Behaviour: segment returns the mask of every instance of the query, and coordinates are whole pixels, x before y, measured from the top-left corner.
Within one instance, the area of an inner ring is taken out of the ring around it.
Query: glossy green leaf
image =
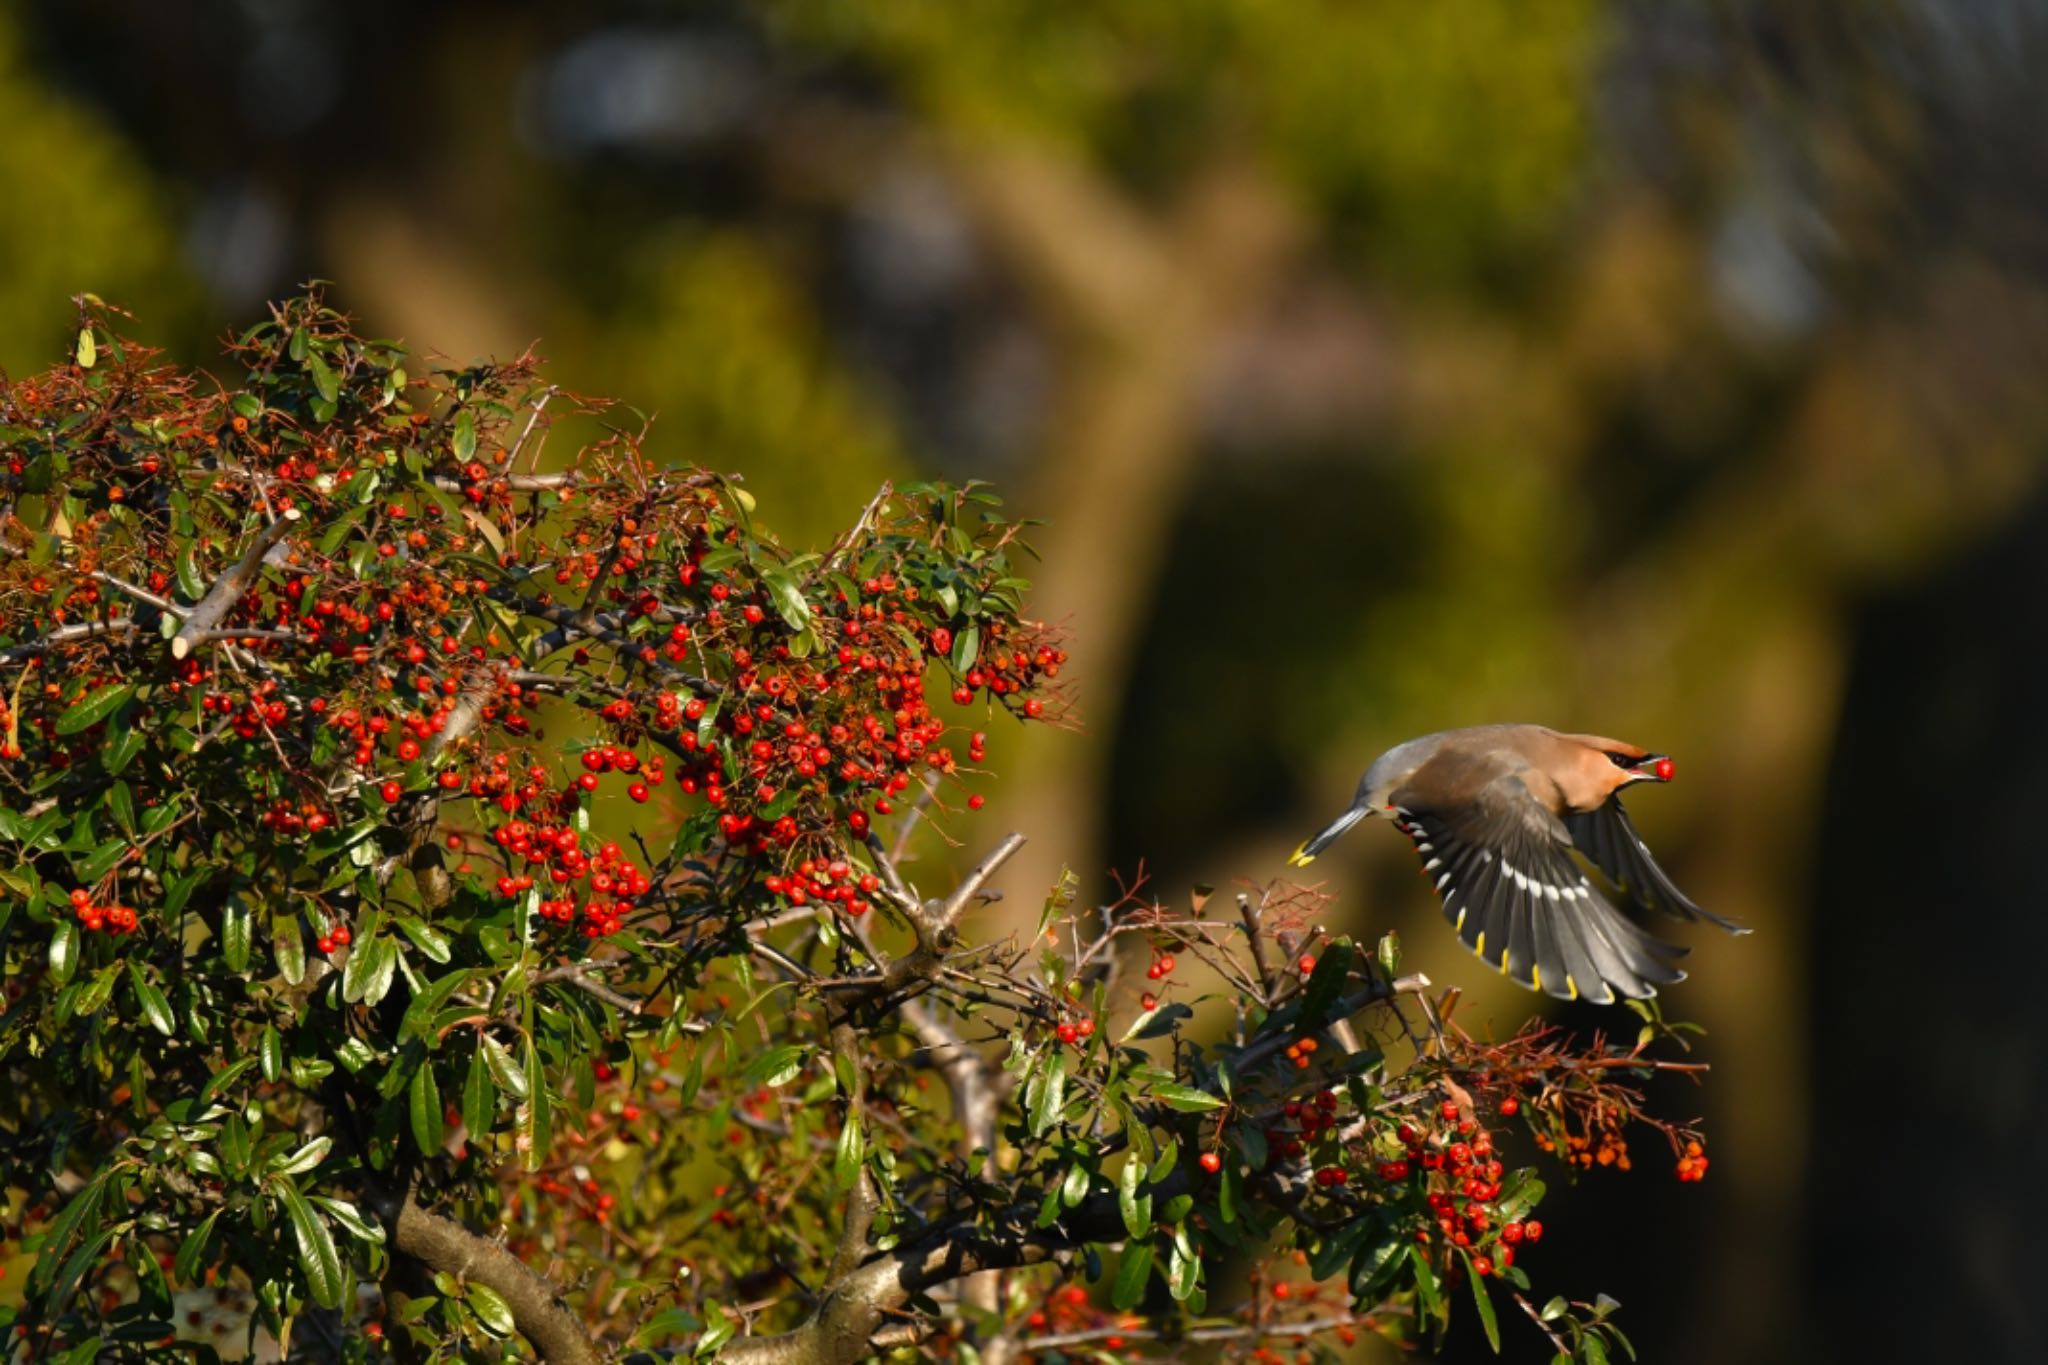
[[[103,968],[87,983],[74,1000],[73,1011],[77,1016],[88,1016],[96,1013],[105,1006],[111,995],[122,964],[117,962]]]
[[[1139,1192],[1144,1173],[1144,1164],[1133,1157],[1125,1162],[1120,1175],[1118,1192],[1120,1213],[1127,1232],[1134,1238],[1144,1236],[1150,1229],[1150,1200],[1144,1200],[1145,1207],[1141,1217]]]
[[[802,631],[809,626],[811,614],[810,607],[795,576],[783,570],[772,569],[762,572],[762,580],[779,615],[792,631]]]
[[[311,1297],[321,1307],[332,1309],[340,1307],[345,1290],[342,1264],[328,1228],[302,1194],[288,1181],[279,1181],[277,1186],[295,1235],[300,1261]]]
[[[222,960],[229,970],[239,974],[247,971],[250,963],[252,946],[253,914],[246,901],[239,894],[230,894],[225,901],[222,914],[221,945]]]
[[[1135,1306],[1142,1298],[1153,1267],[1155,1249],[1149,1240],[1133,1240],[1127,1244],[1111,1293],[1111,1304],[1119,1310],[1127,1310]]]
[[[393,916],[393,922],[414,944],[425,956],[437,964],[446,965],[452,958],[452,948],[446,935],[410,915]]]
[[[271,919],[273,956],[286,983],[296,986],[304,980],[306,962],[304,945],[298,915],[290,913],[278,913]]]
[[[1498,1355],[1501,1349],[1500,1333],[1494,1307],[1482,1276],[1473,1268],[1471,1256],[1466,1252],[1465,1258],[1469,1281],[1473,1298],[1484,1333],[1493,1352]]]
[[[90,691],[60,714],[55,723],[56,734],[67,735],[77,733],[105,720],[131,698],[136,691],[135,684],[110,683]]]
[[[338,401],[339,391],[339,379],[332,367],[318,353],[308,353],[305,362],[313,382],[315,391],[324,402],[332,404]]]
[[[137,830],[132,793],[126,782],[117,780],[108,790],[105,797],[107,807],[122,830],[132,837]]]
[[[463,1120],[471,1142],[480,1141],[491,1130],[496,1110],[496,1090],[491,1077],[491,1070],[481,1049],[472,1052],[463,1088],[462,1105]]]
[[[189,1232],[181,1243],[175,1257],[173,1269],[178,1283],[194,1288],[202,1286],[206,1249],[214,1226],[224,1210],[216,1209]]]
[[[864,1136],[861,1124],[855,1120],[844,1123],[836,1146],[834,1165],[834,1179],[841,1188],[850,1187],[859,1173],[864,1154]]]
[[[1206,1092],[1183,1085],[1170,1083],[1159,1083],[1150,1088],[1152,1095],[1174,1109],[1183,1112],[1207,1112],[1225,1107],[1225,1101]]]
[[[311,1138],[288,1157],[274,1166],[272,1174],[296,1176],[311,1172],[323,1163],[332,1149],[333,1141],[330,1137],[324,1135]]]
[[[805,1049],[796,1045],[783,1044],[770,1049],[750,1062],[743,1073],[745,1081],[751,1085],[779,1087],[795,1079],[802,1072]]]
[[[108,736],[106,744],[100,749],[100,761],[103,768],[109,775],[118,775],[126,769],[144,746],[145,736],[141,728],[123,728]]]
[[[162,991],[144,975],[139,966],[131,960],[129,964],[130,982],[138,1004],[149,1024],[166,1037],[174,1035],[176,1026],[169,1002]]]
[[[1058,1122],[1063,1112],[1066,1069],[1066,1059],[1063,1053],[1055,1052],[1045,1066],[1040,1076],[1030,1115],[1031,1130],[1034,1137],[1042,1136]]]
[[[412,1133],[421,1153],[431,1156],[440,1150],[445,1139],[444,1112],[432,1063],[424,1060],[413,1074],[409,1087],[408,1107]]]
[[[518,1100],[526,1100],[528,1093],[525,1071],[514,1061],[507,1049],[493,1038],[485,1034],[480,1040],[481,1049],[499,1086]]]
[[[473,1281],[466,1285],[464,1292],[466,1302],[481,1324],[489,1331],[499,1337],[508,1337],[513,1333],[515,1326],[512,1310],[504,1298],[486,1285]]]
[[[530,1037],[526,1040],[524,1064],[526,1099],[523,1111],[524,1118],[523,1129],[525,1167],[530,1171],[538,1169],[545,1161],[551,1142],[551,1098],[548,1091],[538,1049]]]

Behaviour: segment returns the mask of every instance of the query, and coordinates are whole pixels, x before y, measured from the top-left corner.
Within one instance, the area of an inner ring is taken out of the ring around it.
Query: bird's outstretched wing
[[[1563,821],[1572,845],[1585,855],[1634,902],[1682,920],[1705,920],[1738,935],[1751,932],[1746,926],[1703,909],[1682,893],[1656,862],[1616,796],[1592,812],[1566,814]]]
[[[1483,959],[1518,982],[1562,998],[1611,1003],[1616,993],[1636,999],[1654,995],[1657,986],[1685,979],[1675,964],[1688,951],[1648,935],[1617,911],[1571,857],[1572,841],[1564,822],[1534,797],[1518,775],[1504,773],[1444,810],[1425,809],[1414,792],[1395,793],[1397,826],[1412,839],[1458,936]]]

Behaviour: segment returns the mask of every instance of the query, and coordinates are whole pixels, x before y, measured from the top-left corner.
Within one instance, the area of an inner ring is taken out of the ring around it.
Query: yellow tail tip
[[[1291,867],[1305,867],[1314,861],[1316,855],[1307,852],[1307,843],[1303,842],[1289,857],[1288,862]]]

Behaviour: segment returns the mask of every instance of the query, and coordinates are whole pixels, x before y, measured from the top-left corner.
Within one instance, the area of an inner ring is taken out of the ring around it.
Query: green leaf
[[[75,357],[80,369],[92,369],[97,361],[97,346],[92,327],[88,325],[80,328],[75,349]]]
[[[393,921],[424,955],[437,964],[446,965],[452,958],[452,950],[448,939],[445,935],[410,915],[395,915]]]
[[[1427,1257],[1419,1248],[1411,1243],[1407,1248],[1415,1276],[1418,1304],[1422,1317],[1439,1321],[1444,1317],[1444,1306],[1438,1286],[1436,1274]]]
[[[508,1337],[513,1333],[515,1326],[512,1310],[504,1298],[486,1285],[472,1281],[464,1289],[466,1302],[479,1321],[488,1331],[499,1337]]]
[[[1191,1248],[1186,1247],[1182,1238],[1177,1237],[1171,1249],[1167,1279],[1170,1295],[1177,1302],[1185,1302],[1194,1291],[1199,1283],[1201,1264],[1199,1257],[1191,1253]]]
[[[470,409],[462,409],[454,419],[451,443],[456,459],[467,462],[474,455],[477,442],[475,414]]]
[[[299,1191],[288,1181],[278,1181],[278,1187],[294,1231],[300,1260],[312,1299],[321,1307],[335,1309],[341,1305],[344,1289],[343,1268],[333,1240],[325,1224]]]
[[[480,1047],[499,1086],[520,1102],[528,1097],[527,1079],[524,1072],[514,1061],[505,1047],[489,1036],[485,1035],[480,1038]]]
[[[1042,1079],[1030,1117],[1032,1135],[1036,1137],[1044,1135],[1058,1122],[1063,1111],[1066,1060],[1064,1054],[1055,1052],[1042,1074]]]
[[[167,1038],[175,1034],[175,1020],[169,1003],[162,991],[145,977],[138,964],[131,960],[129,964],[130,981],[139,1006],[150,1025]]]
[[[284,1065],[282,1036],[274,1026],[266,1025],[259,1038],[259,1057],[265,1081],[276,1082],[283,1073]]]
[[[77,1016],[87,1016],[97,1013],[110,999],[116,978],[122,964],[116,962],[105,967],[81,990],[75,999],[73,1009]]]
[[[209,1101],[229,1088],[243,1074],[258,1064],[259,1058],[254,1056],[241,1058],[215,1074],[201,1090],[200,1097],[202,1101]]]
[[[1326,945],[1318,957],[1306,988],[1298,1027],[1304,1031],[1320,1028],[1327,1022],[1330,1009],[1335,1004],[1347,981],[1354,955],[1353,947],[1347,940],[1339,939]]]
[[[489,1133],[496,1110],[496,1092],[482,1048],[472,1052],[463,1090],[462,1105],[463,1120],[472,1143],[480,1141]]]
[[[786,1044],[775,1047],[754,1059],[744,1071],[743,1078],[747,1084],[775,1088],[794,1080],[803,1068],[804,1049],[800,1046]]]
[[[694,1346],[692,1353],[694,1357],[702,1359],[714,1355],[736,1332],[738,1324],[715,1300],[706,1304],[708,1322],[705,1331]]]
[[[90,691],[60,714],[55,724],[55,732],[63,736],[77,733],[104,720],[132,697],[136,689],[135,684],[111,683]]]
[[[1377,947],[1377,958],[1379,966],[1389,982],[1393,981],[1397,976],[1401,958],[1398,934],[1390,931],[1379,939]]]
[[[1150,1229],[1149,1200],[1145,1201],[1145,1216],[1141,1217],[1139,1193],[1144,1172],[1142,1163],[1133,1157],[1125,1162],[1119,1180],[1119,1210],[1128,1234],[1134,1238],[1145,1236]]]
[[[1578,1358],[1582,1365],[1608,1365],[1610,1357],[1603,1341],[1596,1335],[1589,1331],[1580,1341],[1578,1347]]]
[[[77,923],[69,918],[57,923],[51,942],[48,955],[52,979],[59,987],[69,982],[77,967],[80,932]]]
[[[402,1018],[399,1034],[401,1039],[416,1036],[431,1049],[440,1047],[435,1025],[436,1016],[456,990],[468,982],[472,974],[468,968],[449,974],[429,984],[415,995]]]
[[[375,1245],[382,1245],[386,1240],[385,1230],[377,1224],[365,1218],[352,1202],[340,1199],[315,1195],[310,1197],[311,1202],[326,1210],[331,1217],[356,1239]]]
[[[423,1155],[432,1156],[441,1148],[445,1139],[444,1113],[431,1061],[423,1061],[414,1073],[409,1086],[409,1111],[413,1136]]]
[[[1175,1083],[1157,1083],[1151,1089],[1151,1094],[1175,1110],[1192,1113],[1211,1111],[1225,1107],[1225,1101],[1203,1091]]]
[[[339,380],[331,366],[317,353],[309,353],[305,362],[317,393],[324,402],[331,404],[336,403],[339,395]]]
[[[302,982],[305,974],[305,952],[298,915],[286,912],[274,915],[271,922],[273,956],[286,983],[296,986]]]
[[[529,1035],[525,1045],[525,1068],[527,1096],[525,1110],[526,1170],[537,1170],[545,1161],[551,1142],[551,1098],[548,1092],[537,1047]]]
[[[132,837],[136,831],[136,826],[132,794],[126,782],[116,781],[106,793],[106,801],[118,825]],[[132,730],[123,734],[133,734]]]
[[[396,966],[397,950],[395,944],[383,937],[370,937],[356,943],[352,948],[343,972],[342,992],[344,1001],[374,1006],[389,992]]]
[[[770,569],[763,571],[761,577],[779,614],[792,631],[802,631],[809,626],[811,614],[810,608],[795,577],[784,570]]]
[[[112,734],[100,751],[101,765],[109,775],[117,775],[124,771],[144,746],[145,736],[141,728],[124,728]]]
[[[207,588],[206,580],[199,567],[196,555],[196,545],[188,545],[175,560],[175,570],[180,593],[190,601],[196,602],[203,597]]]
[[[293,1176],[303,1175],[315,1169],[324,1162],[333,1146],[333,1138],[322,1135],[310,1139],[286,1159],[273,1165],[271,1173],[276,1175]]]
[[[956,637],[950,662],[958,673],[964,674],[973,667],[979,655],[980,634],[978,625],[969,623]]]
[[[180,1283],[189,1287],[199,1287],[203,1281],[204,1255],[213,1227],[223,1211],[217,1208],[188,1233],[181,1243],[174,1260],[174,1274]]]
[[[862,1125],[850,1114],[842,1128],[836,1148],[834,1166],[834,1178],[840,1187],[850,1187],[858,1175],[864,1155],[864,1142]]]
[[[1111,1304],[1119,1310],[1127,1310],[1135,1306],[1142,1298],[1153,1267],[1154,1247],[1149,1240],[1135,1240],[1127,1244],[1111,1293]]]
[[[1079,1205],[1086,1196],[1090,1185],[1091,1175],[1087,1165],[1076,1162],[1069,1169],[1065,1177],[1060,1191],[1062,1202],[1069,1208]]]
[[[248,970],[251,956],[253,917],[250,907],[238,894],[231,894],[226,899],[223,910],[221,941],[222,960],[231,972],[241,974]]]
[[[1494,1308],[1482,1277],[1472,1266],[1470,1253],[1462,1253],[1465,1258],[1472,1294],[1484,1333],[1494,1354],[1499,1355],[1501,1348],[1499,1329]]]

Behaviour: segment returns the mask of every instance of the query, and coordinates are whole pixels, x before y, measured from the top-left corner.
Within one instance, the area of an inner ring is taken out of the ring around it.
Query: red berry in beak
[[[1656,761],[1653,770],[1658,781],[1668,782],[1672,780],[1676,769],[1671,759],[1667,758],[1661,758]]]

